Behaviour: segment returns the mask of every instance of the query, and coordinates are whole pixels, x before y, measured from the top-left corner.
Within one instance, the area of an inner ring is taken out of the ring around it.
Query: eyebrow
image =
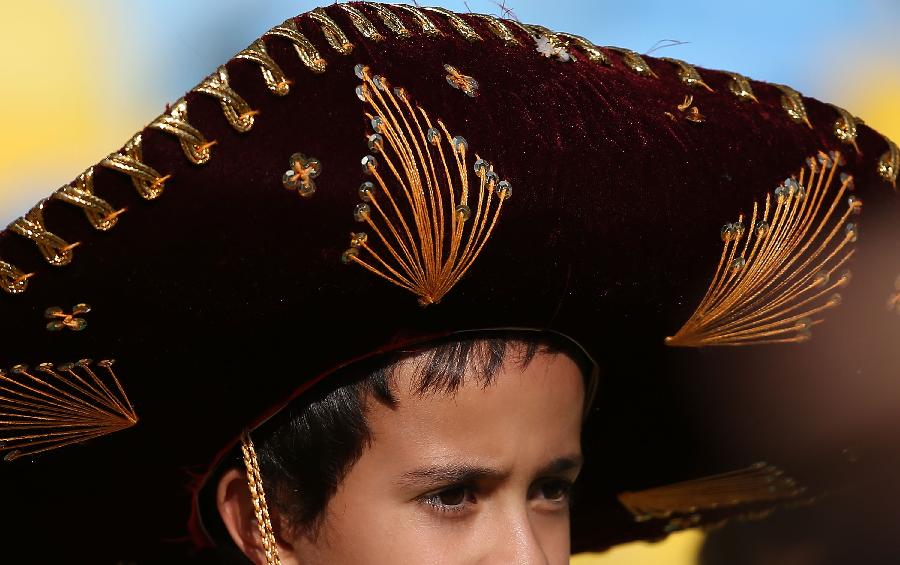
[[[442,464],[419,468],[403,473],[397,481],[402,486],[413,486],[417,487],[433,485],[447,485],[458,484],[486,479],[497,479],[502,478],[509,473],[499,469],[477,465],[459,464]],[[538,471],[538,475],[550,475],[563,473],[580,467],[584,461],[583,455],[569,455],[554,459]]]

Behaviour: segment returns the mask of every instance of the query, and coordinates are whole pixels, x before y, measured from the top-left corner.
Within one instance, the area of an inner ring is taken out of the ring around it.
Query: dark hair
[[[469,378],[476,378],[483,387],[490,386],[502,365],[516,355],[515,361],[524,369],[538,352],[567,354],[577,363],[586,377],[593,373],[593,363],[578,346],[562,336],[530,331],[459,335],[355,363],[337,371],[322,381],[322,385],[308,391],[293,401],[253,432],[254,441],[268,501],[293,527],[315,531],[329,501],[352,466],[372,439],[366,419],[366,403],[373,399],[388,406],[394,406],[396,402],[392,389],[392,376],[399,365],[414,358],[414,383],[418,394],[452,394]],[[200,495],[201,517],[208,533],[219,546],[232,546],[231,553],[236,552],[216,510],[215,499],[216,483],[227,469],[244,467],[238,446],[207,481]]]

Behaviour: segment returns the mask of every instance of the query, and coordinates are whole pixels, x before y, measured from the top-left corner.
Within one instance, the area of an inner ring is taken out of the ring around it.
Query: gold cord
[[[266,565],[280,565],[281,563],[268,509],[258,462],[253,442],[248,432],[244,431],[241,436],[243,458],[247,473],[247,479],[261,540],[266,557]]]

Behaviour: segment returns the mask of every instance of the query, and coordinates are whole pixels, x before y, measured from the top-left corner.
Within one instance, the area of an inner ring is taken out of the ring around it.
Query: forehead
[[[373,439],[371,451],[392,457],[397,462],[407,459],[480,458],[499,464],[512,464],[516,458],[542,458],[550,450],[571,453],[579,452],[584,395],[583,375],[575,362],[564,354],[539,353],[524,367],[515,358],[506,361],[489,385],[475,374],[466,374],[460,387],[452,392],[417,392],[418,381],[415,363],[401,365],[394,374],[393,387],[397,401],[394,407],[372,402],[367,416]]]

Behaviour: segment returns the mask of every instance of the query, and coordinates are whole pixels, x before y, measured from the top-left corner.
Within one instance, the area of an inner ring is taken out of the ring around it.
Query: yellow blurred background
[[[5,2],[0,25],[0,96],[5,114],[0,132],[0,222],[9,222],[36,202],[118,147],[143,125],[215,67],[274,24],[314,6],[311,2],[231,0],[151,0],[127,2],[108,0],[39,0],[30,2]],[[757,79],[790,84],[806,94],[842,105],[891,138],[900,140],[900,50],[900,3],[891,1],[829,2],[753,2],[734,7],[727,3],[636,1],[627,3],[558,1],[551,3],[535,1],[504,2],[523,21],[584,35],[597,43],[619,45],[645,53],[658,40],[673,39],[690,42],[654,54],[683,58],[701,66],[732,69]],[[703,540],[701,532],[684,532],[658,544],[630,544],[597,556],[576,556],[572,565],[694,564]],[[496,2],[470,2],[472,11],[501,15]],[[433,2],[461,12],[469,9],[461,2]]]

